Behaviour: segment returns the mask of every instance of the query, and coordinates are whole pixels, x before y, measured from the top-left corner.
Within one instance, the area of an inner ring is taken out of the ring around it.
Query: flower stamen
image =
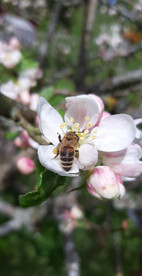
[[[75,123],[74,126],[74,128],[78,130],[79,131],[80,130],[79,123]]]
[[[88,126],[89,129],[92,125],[92,123],[90,121],[87,126]]]
[[[86,116],[85,119],[85,121],[88,121],[90,119],[89,116]]]
[[[74,118],[72,117],[70,117],[70,122],[73,123],[74,122]]]
[[[66,125],[67,127],[67,122],[66,124],[65,122],[61,124],[60,127],[62,130]]]

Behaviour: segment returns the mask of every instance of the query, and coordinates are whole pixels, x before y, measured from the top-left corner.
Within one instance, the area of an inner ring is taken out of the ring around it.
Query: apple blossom
[[[26,105],[28,105],[31,110],[36,111],[37,107],[38,99],[39,99],[39,95],[36,93],[30,94],[30,91],[27,89],[30,88],[30,81],[28,78],[28,83],[20,82],[19,81],[15,83],[12,81],[11,80],[5,83],[1,84],[1,89],[0,93],[1,93],[6,96],[14,100],[20,101],[22,103]]]
[[[12,81],[11,80],[7,82],[2,84],[1,85],[0,93],[1,93],[6,96],[14,100],[16,100],[18,96],[19,91],[19,87]]]
[[[34,163],[30,158],[26,157],[21,157],[16,161],[16,165],[20,173],[27,175],[32,173],[35,169],[35,165]]]
[[[21,60],[22,56],[21,51],[20,53],[19,49],[13,47],[13,44],[7,44],[3,42],[0,42],[0,63],[2,64],[7,68],[12,68],[16,66],[19,62]]]
[[[114,172],[107,166],[97,166],[93,171],[93,173],[88,180],[87,187],[88,192],[95,197],[101,199],[108,199],[119,198],[123,197],[124,193],[125,193],[125,189],[122,182],[121,178],[118,174]]]
[[[80,96],[66,97],[66,107],[67,109],[64,117],[65,123],[59,113],[42,97],[40,99],[38,105],[39,127],[41,132],[45,137],[49,141],[53,144],[45,146],[39,146],[38,151],[38,156],[40,161],[43,166],[52,171],[61,175],[72,176],[78,175],[80,169],[85,170],[92,170],[98,161],[98,155],[100,151],[109,152],[113,152],[122,150],[128,147],[133,141],[135,137],[136,129],[134,122],[131,116],[124,114],[114,115],[101,119],[103,112],[103,107],[100,98],[87,95],[82,95]],[[58,135],[61,135],[61,140],[68,131],[72,131],[76,133],[79,138],[79,157],[74,159],[73,167],[67,173],[61,166],[59,156],[55,156],[56,148],[59,143]]]

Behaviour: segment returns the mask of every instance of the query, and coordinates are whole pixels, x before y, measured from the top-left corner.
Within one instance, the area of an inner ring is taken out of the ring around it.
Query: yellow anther
[[[58,151],[56,146],[53,150],[53,153],[56,154],[57,154]]]
[[[78,137],[80,138],[84,136],[83,133],[77,133]]]
[[[90,119],[87,115],[85,118],[85,121],[88,121]]]
[[[95,129],[94,131],[95,135],[97,133],[97,129]]]
[[[66,126],[67,126],[67,123],[62,123],[60,126],[61,129]]]
[[[89,129],[92,125],[91,121],[89,124],[88,122],[88,127]]]
[[[92,139],[96,139],[97,137],[98,136],[92,135]]]
[[[74,118],[72,116],[70,119],[71,124],[72,123],[74,122]]]
[[[79,123],[75,123],[74,126],[77,130],[79,127]]]
[[[82,133],[87,134],[88,134],[88,132],[90,131],[86,130]]]

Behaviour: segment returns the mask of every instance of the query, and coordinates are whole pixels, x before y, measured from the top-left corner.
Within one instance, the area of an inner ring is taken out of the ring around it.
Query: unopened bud
[[[99,166],[94,169],[93,173],[90,177],[88,181],[87,188],[89,193],[95,197],[96,197],[100,199],[105,199],[122,198],[125,192],[125,187],[124,189],[123,183],[120,176],[116,173],[112,171],[109,167],[105,166]]]
[[[34,163],[30,158],[26,157],[21,157],[17,160],[16,164],[18,169],[20,173],[27,175],[32,173],[33,172],[35,168],[35,164]]]

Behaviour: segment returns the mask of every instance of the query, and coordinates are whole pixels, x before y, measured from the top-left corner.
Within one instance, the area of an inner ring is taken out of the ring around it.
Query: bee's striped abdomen
[[[72,147],[63,147],[62,149],[61,147],[60,154],[60,160],[62,168],[66,171],[72,170],[71,169],[73,165],[74,157],[74,148]]]

